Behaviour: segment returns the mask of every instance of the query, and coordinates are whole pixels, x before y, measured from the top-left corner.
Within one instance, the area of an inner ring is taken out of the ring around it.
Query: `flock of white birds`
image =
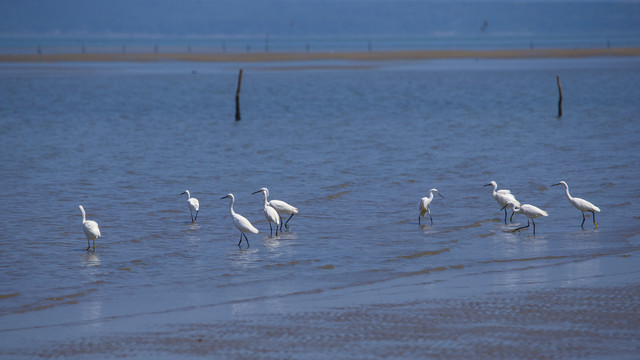
[[[530,222],[533,223],[533,233],[535,236],[535,218],[548,216],[547,212],[533,205],[527,204],[521,204],[509,190],[505,189],[497,190],[498,185],[494,180],[484,186],[492,186],[492,195],[501,207],[501,211],[504,211],[504,222],[507,223],[507,208],[512,208],[512,213],[510,218],[512,222],[514,214],[521,214],[527,216],[527,225],[511,230],[516,231],[530,227]],[[594,217],[596,212],[600,212],[599,208],[588,201],[581,198],[571,197],[568,184],[563,180],[558,183],[551,186],[564,185],[566,196],[572,205],[582,212],[583,220],[580,227],[584,227],[585,217],[585,212],[591,212],[595,228],[599,227]],[[429,190],[429,196],[422,198],[419,205],[420,213],[418,220],[420,225],[420,219],[429,214],[430,220],[433,225],[433,222],[430,211],[430,205],[434,197],[433,192],[443,197],[436,188]]]
[[[533,224],[533,232],[535,236],[535,218],[548,216],[547,212],[535,206],[528,204],[521,204],[509,190],[505,189],[498,190],[498,185],[494,180],[484,186],[492,186],[492,195],[501,207],[501,211],[504,211],[504,221],[507,222],[507,208],[512,208],[511,222],[514,214],[521,214],[527,216],[527,225],[511,230],[516,231],[530,227],[529,219]],[[270,234],[273,235],[273,228],[271,223],[275,224],[277,237],[278,229],[282,232],[282,226],[289,230],[288,221],[300,211],[295,207],[281,200],[268,200],[269,191],[266,187],[251,194],[263,193],[264,198],[263,205],[264,214],[270,227]],[[249,247],[248,239],[245,233],[259,233],[258,229],[253,226],[249,220],[234,211],[235,196],[230,193],[220,199],[230,198],[230,213],[234,225],[240,232],[240,240],[237,246],[241,246],[243,237]],[[583,219],[580,227],[584,227],[585,212],[591,212],[594,225],[598,227],[595,217],[595,212],[600,212],[599,208],[583,198],[572,197],[569,192],[569,187],[564,180],[551,186],[563,185],[569,202],[575,207],[582,212]],[[82,215],[83,230],[88,242],[87,250],[91,249],[91,241],[93,241],[93,250],[95,250],[95,240],[101,237],[99,226],[95,221],[86,219],[86,215],[83,205],[78,205]],[[434,188],[429,190],[429,196],[421,199],[419,205],[419,226],[422,219],[428,214],[432,225],[433,223],[429,206],[434,198],[434,193],[445,198]],[[181,195],[186,194],[192,222],[196,224],[199,208],[199,201],[190,194],[189,190],[185,190]],[[283,221],[283,215],[290,215],[286,222]]]

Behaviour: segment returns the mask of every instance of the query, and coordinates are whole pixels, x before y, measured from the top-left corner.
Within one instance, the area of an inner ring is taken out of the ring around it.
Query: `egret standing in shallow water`
[[[564,181],[560,181],[559,183],[551,185],[554,186],[563,185],[565,188],[565,192],[568,199],[571,204],[575,207],[582,212],[583,218],[582,222],[581,227],[584,228],[585,217],[584,212],[591,212],[593,217],[593,222],[596,228],[598,228],[598,224],[596,223],[595,216],[595,212],[600,212],[599,208],[588,201],[581,198],[574,197],[570,196],[568,184]]]
[[[529,227],[529,218],[533,224],[533,235],[535,235],[535,223],[533,219],[544,216],[548,216],[547,212],[535,206],[529,204],[525,204],[521,205],[510,202],[504,206],[501,210],[509,206],[513,207],[513,212],[515,213],[522,214],[526,216],[528,221],[527,226],[520,227],[513,230],[513,231],[517,231]]]
[[[427,197],[423,197],[420,202],[419,207],[420,211],[419,218],[419,225],[421,225],[421,218],[425,216],[428,213],[430,217],[431,224],[433,224],[433,221],[430,212],[430,204],[432,201],[434,197],[433,192],[437,193],[439,196],[444,198],[438,191],[438,190],[434,188],[429,190],[429,196]]]
[[[89,250],[91,247],[90,240],[93,240],[93,248],[95,251],[95,239],[100,238],[101,236],[100,230],[98,225],[96,221],[90,220],[86,220],[86,214],[84,209],[82,205],[78,205],[82,215],[83,230],[87,238],[88,242],[88,246],[86,250]]]
[[[258,229],[257,229],[243,216],[234,212],[233,206],[235,201],[234,195],[230,193],[220,199],[231,198],[230,207],[230,213],[234,224],[237,229],[241,231],[240,242],[239,240],[238,246],[240,246],[244,235],[244,237],[247,243],[248,248],[249,244],[247,237],[244,233],[248,232],[256,234],[258,233]]]
[[[184,192],[179,195],[182,195],[187,194],[188,198],[188,204],[190,212],[191,218],[192,223],[196,223],[199,209],[199,203],[198,199],[191,197],[189,190],[185,190]],[[194,210],[196,214],[194,219],[193,212]]]
[[[282,214],[287,214],[291,216],[284,223],[285,229],[289,229],[288,223],[294,215],[299,212],[298,208],[294,207],[283,201],[279,200],[272,200],[267,203],[276,210],[280,218],[280,231],[282,231],[282,227],[283,223]],[[269,192],[267,188],[261,188],[265,190],[265,197],[269,197]]]
[[[278,234],[278,228],[280,224],[280,218],[276,210],[271,206],[269,204],[267,200],[268,194],[268,188],[261,188],[261,189],[251,194],[256,194],[262,192],[264,195],[264,206],[263,210],[270,227],[270,234],[273,235],[273,230],[271,225],[271,221],[276,224],[276,237]]]
[[[511,194],[510,190],[505,189],[497,190],[497,184],[495,181],[491,181],[491,182],[483,186],[493,186],[492,195],[504,211],[505,215],[504,221],[506,225],[507,214],[507,210],[506,209],[508,204],[511,203],[519,206],[520,204],[513,194]],[[513,220],[513,215],[515,212],[513,210],[510,219],[511,223]],[[507,207],[512,207],[511,205]]]

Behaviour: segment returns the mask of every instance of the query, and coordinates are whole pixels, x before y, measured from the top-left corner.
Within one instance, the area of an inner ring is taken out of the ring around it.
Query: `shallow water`
[[[382,339],[358,337],[358,326],[373,322],[388,334],[424,334],[423,341],[404,355],[444,357],[535,357],[539,350],[552,357],[608,356],[629,359],[637,348],[638,323],[625,327],[596,317],[589,326],[622,331],[624,336],[612,336],[607,347],[597,347],[592,340],[603,333],[579,333],[567,353],[554,340],[569,318],[550,322],[552,311],[535,314],[542,332],[530,351],[512,353],[509,345],[497,341],[492,353],[474,353],[474,346],[504,337],[502,332],[474,334],[473,329],[489,320],[468,312],[454,311],[456,327],[443,329],[388,328],[390,323],[408,324],[409,314],[450,302],[462,309],[478,298],[486,312],[505,313],[494,305],[497,298],[513,311],[512,318],[495,317],[493,326],[521,326],[512,342],[526,340],[528,318],[512,309],[555,301],[573,311],[582,306],[589,311],[612,306],[637,315],[640,232],[638,177],[640,173],[640,58],[600,58],[570,60],[450,60],[415,62],[355,63],[342,62],[258,64],[128,63],[90,64],[5,64],[0,67],[0,182],[3,220],[0,224],[0,353],[4,357],[172,356],[204,355],[251,356],[262,350],[265,358],[301,355],[320,358],[333,351],[355,357],[392,357],[406,343],[401,336]],[[507,226],[486,182],[495,180],[521,200],[549,211],[549,217],[536,219],[536,230],[510,231],[527,220],[520,214]],[[273,199],[285,200],[301,210],[289,223],[291,229],[272,238],[262,212],[262,196],[249,194],[267,186]],[[549,186],[561,180],[568,181],[573,196],[584,197],[601,207],[596,230],[589,215],[582,230],[580,213],[568,203],[562,188]],[[238,247],[239,233],[231,224],[228,199],[219,199],[231,191],[236,197],[235,209],[262,231]],[[81,226],[80,203],[100,226],[103,237],[96,242],[96,252],[87,252]],[[435,186],[444,197],[432,201],[433,225],[418,222],[418,200]],[[243,120],[233,122],[237,70],[244,67],[241,101]],[[188,345],[203,333],[221,335],[227,342],[199,348]],[[197,224],[191,224],[184,189],[201,201]],[[556,75],[562,76],[564,117],[556,118]],[[295,329],[323,313],[334,314],[316,325],[326,332]],[[341,347],[316,334],[344,334],[354,330]],[[462,335],[446,344],[429,342],[453,332]],[[276,341],[267,343],[244,338],[247,333]],[[352,311],[359,314],[346,320],[332,317]],[[358,352],[388,345],[393,351]],[[184,334],[164,342],[161,333]],[[266,334],[256,328],[284,325]],[[232,344],[249,341],[242,352]],[[447,321],[425,314],[424,321]]]

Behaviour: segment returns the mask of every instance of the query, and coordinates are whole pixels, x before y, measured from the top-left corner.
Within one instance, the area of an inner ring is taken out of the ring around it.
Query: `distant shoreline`
[[[463,59],[467,58],[488,59],[575,58],[598,57],[619,57],[640,56],[640,47],[628,47],[625,48],[555,49],[524,49],[502,50],[417,50],[395,51],[330,52],[289,52],[251,53],[78,53],[44,54],[0,54],[0,63],[22,63],[27,62],[31,63],[80,62],[145,62],[168,61],[203,62],[273,62],[296,61],[323,61],[330,60],[363,61],[418,60],[443,59]]]

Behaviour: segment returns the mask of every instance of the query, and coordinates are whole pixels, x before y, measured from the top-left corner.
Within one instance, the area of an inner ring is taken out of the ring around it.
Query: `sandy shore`
[[[602,358],[631,359],[637,356],[640,322],[639,285],[620,287],[583,287],[540,290],[511,293],[507,292],[467,298],[433,299],[414,302],[339,307],[319,311],[289,312],[237,317],[231,320],[208,321],[204,311],[198,322],[181,322],[155,327],[148,331],[103,333],[100,337],[80,336],[69,341],[49,342],[44,347],[15,349],[12,354],[22,358],[108,356],[125,358],[142,354],[175,357],[205,357],[265,359],[302,358],[320,359],[329,357],[374,359],[399,358],[466,359],[533,359]]]
[[[266,62],[289,61],[311,61],[334,60],[369,61],[444,59],[464,58],[499,59],[538,58],[573,58],[607,56],[640,56],[640,48],[624,48],[606,49],[544,49],[522,50],[435,50],[401,51],[345,52],[285,52],[263,53],[110,53],[22,54],[18,55],[0,54],[0,62],[141,62],[166,61],[217,62]]]

